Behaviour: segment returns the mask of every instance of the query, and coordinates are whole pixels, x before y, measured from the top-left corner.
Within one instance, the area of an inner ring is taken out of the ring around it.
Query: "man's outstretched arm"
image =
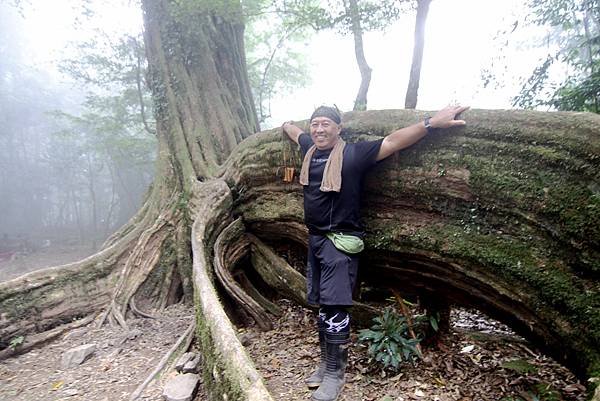
[[[282,125],[282,129],[285,134],[293,141],[297,144],[299,144],[298,139],[301,133],[305,132],[300,128],[294,125],[291,121],[287,121]]]
[[[427,134],[427,130],[423,121],[421,122],[395,131],[384,138],[380,149],[376,159],[378,161],[388,157],[397,151],[408,147],[420,140]],[[449,106],[437,112],[430,120],[430,124],[431,128],[448,128],[467,124],[464,120],[455,120],[455,117],[470,107],[467,106]]]

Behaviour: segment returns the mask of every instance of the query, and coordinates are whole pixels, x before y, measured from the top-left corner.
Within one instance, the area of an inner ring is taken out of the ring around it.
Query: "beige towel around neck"
[[[340,192],[342,181],[343,151],[346,143],[340,138],[332,150],[327,161],[325,166],[321,183],[320,190],[324,192]],[[311,160],[316,149],[316,145],[313,145],[307,152],[303,161],[299,179],[300,185],[308,185],[309,181],[309,169]]]

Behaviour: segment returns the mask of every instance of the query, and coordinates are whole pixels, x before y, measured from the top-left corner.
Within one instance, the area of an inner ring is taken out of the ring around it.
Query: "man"
[[[300,145],[304,158],[299,182],[304,186],[304,204],[305,222],[309,230],[309,244],[307,264],[307,295],[309,304],[319,306],[318,328],[321,357],[319,368],[305,381],[310,388],[318,387],[311,398],[316,401],[335,401],[339,395],[343,385],[350,331],[350,318],[348,307],[352,305],[352,294],[356,281],[358,266],[358,253],[362,251],[364,230],[360,220],[360,194],[364,173],[377,162],[386,158],[399,150],[409,147],[434,130],[464,125],[464,121],[454,119],[469,107],[449,106],[439,111],[432,117],[411,126],[400,129],[379,140],[346,144],[340,137],[342,127],[340,114],[336,108],[321,106],[314,111],[310,119],[310,136],[290,122],[284,123],[282,128],[291,140]]]

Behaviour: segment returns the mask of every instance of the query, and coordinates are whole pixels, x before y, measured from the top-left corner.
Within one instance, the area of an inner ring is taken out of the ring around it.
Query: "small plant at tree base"
[[[13,351],[16,350],[17,347],[21,346],[24,342],[24,336],[17,336],[10,340],[9,346]]]
[[[439,324],[440,316],[438,312],[431,314],[426,313],[417,315],[413,317],[413,323],[415,332],[419,335],[426,337],[428,333],[431,335],[431,329],[434,333],[439,331]]]
[[[376,323],[369,329],[364,329],[359,331],[359,341],[369,343],[368,349],[368,353],[377,362],[381,363],[384,368],[391,368],[394,370],[398,370],[400,363],[404,361],[408,361],[413,362],[416,358],[421,356],[417,346],[420,342],[419,338],[414,339],[408,338],[408,325],[405,317],[399,315],[391,308],[386,308],[381,315],[372,320]]]

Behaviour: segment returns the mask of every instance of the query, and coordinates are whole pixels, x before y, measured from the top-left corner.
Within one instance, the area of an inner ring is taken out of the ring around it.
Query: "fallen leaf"
[[[575,383],[573,384],[568,385],[564,387],[563,386],[563,391],[568,393],[581,392],[585,391],[586,389],[583,385]]]
[[[64,385],[64,381],[59,381],[54,383],[53,382],[52,389],[54,391],[59,389]]]
[[[464,347],[463,347],[460,352],[461,353],[470,353],[476,347],[473,345],[469,345]]]

